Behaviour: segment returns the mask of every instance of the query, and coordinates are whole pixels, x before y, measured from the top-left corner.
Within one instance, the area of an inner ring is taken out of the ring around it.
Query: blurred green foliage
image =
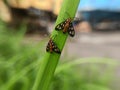
[[[41,52],[43,52],[41,47],[43,47],[44,43],[42,40],[41,43],[35,44],[32,43],[34,42],[29,43],[25,43],[28,41],[24,41],[23,43],[24,33],[25,35],[25,29],[26,29],[24,25],[20,25],[22,26],[17,30],[10,29],[7,25],[2,22],[0,22],[0,90],[16,90],[17,87],[17,90],[30,90],[30,89],[32,86],[33,85],[36,73],[36,65],[39,64],[40,61],[43,56],[44,53]]]
[[[116,70],[117,63],[111,59],[103,58],[82,58],[80,59],[74,60],[70,60],[64,63],[59,65],[57,69],[51,86],[51,90],[119,90],[119,88],[117,89],[115,89],[113,81],[118,77],[115,77],[115,73],[117,73],[113,70]],[[118,82],[119,84],[120,82],[120,78]]]
[[[29,43],[24,43],[27,41],[24,41],[25,30],[25,26],[23,25],[17,30],[10,29],[7,25],[2,22],[0,22],[0,90],[31,90],[32,87],[35,79],[38,68],[43,57],[45,52],[44,50],[45,48],[46,42],[45,40],[41,40],[39,43],[35,44],[33,42]],[[84,61],[84,59],[82,60],[77,60],[80,62],[75,63],[76,60],[62,60],[60,64],[59,64],[54,77],[52,80],[50,87],[50,90],[116,90],[110,85],[113,84],[114,74],[115,66],[110,64],[106,62],[101,64],[101,63],[97,62],[99,63],[95,64],[93,59],[87,59],[89,60],[84,63],[80,63]],[[94,63],[89,63],[88,61],[92,61]]]

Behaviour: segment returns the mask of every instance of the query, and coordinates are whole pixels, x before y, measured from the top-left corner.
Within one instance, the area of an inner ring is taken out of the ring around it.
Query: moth
[[[59,55],[61,53],[60,49],[59,49],[52,39],[50,39],[46,47],[46,51],[51,53],[54,52],[58,53]]]
[[[73,22],[72,18],[69,18],[59,24],[55,27],[55,30],[63,30],[63,33],[69,32],[67,33],[72,37],[74,37],[75,33],[75,32],[72,22]]]

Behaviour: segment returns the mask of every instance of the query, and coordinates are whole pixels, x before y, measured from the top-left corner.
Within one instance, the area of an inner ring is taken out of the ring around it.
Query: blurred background
[[[49,90],[119,90],[120,88],[119,83],[120,85],[120,64],[119,66],[120,58],[119,52],[120,50],[120,35],[119,37],[120,31],[120,11],[119,0],[80,0],[79,8],[75,16],[81,19],[75,27],[76,34],[74,38],[68,37],[67,41],[63,50],[60,61],[57,68]],[[34,82],[39,64],[44,56],[45,52],[46,45],[48,41],[50,35],[54,27],[55,20],[56,20],[60,10],[63,0],[0,0],[0,90],[31,90],[32,86]]]

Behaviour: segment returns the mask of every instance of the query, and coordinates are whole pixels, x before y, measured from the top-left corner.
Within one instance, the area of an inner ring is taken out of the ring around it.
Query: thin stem
[[[60,54],[54,53],[55,52],[51,53],[47,52],[44,58],[45,59],[43,59],[38,72],[37,75],[35,82],[33,86],[32,90],[48,90],[48,88],[50,84],[51,80],[53,76],[57,65],[60,57]],[[74,17],[78,7],[79,3],[80,0],[64,0],[62,6],[58,17],[56,22],[55,26],[65,20],[63,19],[66,18]],[[53,30],[52,35],[53,38],[55,35],[54,41],[56,44],[56,45],[60,48],[61,52],[64,46],[68,35],[66,34],[64,34],[60,31]],[[69,13],[69,17],[68,15]]]

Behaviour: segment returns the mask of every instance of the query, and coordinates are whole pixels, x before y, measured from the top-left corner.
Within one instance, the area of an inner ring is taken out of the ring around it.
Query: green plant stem
[[[51,53],[47,52],[43,60],[42,61],[42,62],[38,71],[36,79],[34,84],[32,90],[48,90],[49,85],[51,80],[53,76],[57,65],[60,57],[60,54],[54,53],[55,52]],[[63,21],[68,18],[73,17],[74,17],[78,7],[80,0],[63,0],[63,3],[58,17],[56,22],[55,26]],[[59,31],[53,30],[52,35],[53,38],[55,35],[54,41],[56,44],[60,49],[62,51],[63,48],[67,38],[68,34],[63,34],[62,31]]]

